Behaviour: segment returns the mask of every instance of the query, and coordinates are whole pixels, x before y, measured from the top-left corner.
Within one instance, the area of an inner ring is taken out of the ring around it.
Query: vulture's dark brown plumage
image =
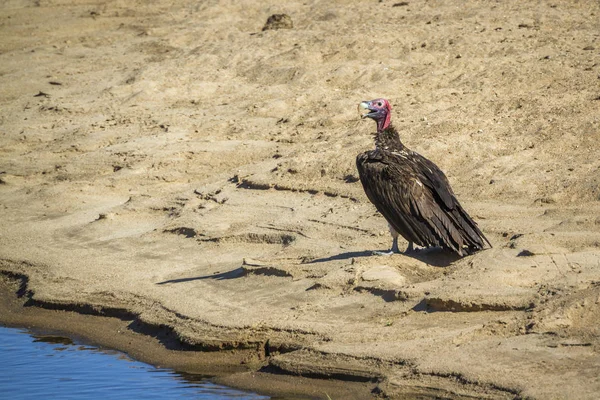
[[[449,249],[462,256],[483,249],[486,243],[492,246],[476,224],[462,207],[455,196],[444,173],[432,162],[403,145],[396,130],[390,123],[391,107],[388,101],[383,98],[360,103],[360,107],[367,112],[362,116],[374,119],[377,123],[377,131],[375,135],[375,149],[359,154],[356,161],[360,179],[367,196],[389,223],[391,232],[394,239],[391,252],[398,252],[397,238],[399,234],[409,242],[408,251],[412,250],[413,243],[423,247],[440,247]]]

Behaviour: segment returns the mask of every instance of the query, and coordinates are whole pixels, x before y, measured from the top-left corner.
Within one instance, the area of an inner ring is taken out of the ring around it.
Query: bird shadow
[[[346,260],[354,258],[372,256],[374,251],[354,251],[352,252],[347,252],[334,255],[328,257],[324,257],[311,260],[304,263],[306,264],[322,263],[324,262],[335,261]]]
[[[409,252],[391,254],[390,257],[400,255],[412,258],[432,266],[441,267],[446,267],[461,258],[460,256],[451,251],[438,247],[433,247],[429,248],[417,249]],[[324,262],[345,260],[362,257],[388,257],[385,255],[378,255],[375,251],[369,250],[359,251],[347,252],[308,261],[304,263],[306,264],[323,263]]]
[[[401,255],[412,258],[432,266],[441,267],[447,267],[452,263],[462,258],[455,253],[439,247],[417,249],[410,252],[389,255],[389,257],[396,256]],[[208,275],[166,280],[161,282],[157,282],[156,285],[161,285],[181,283],[207,279],[216,280],[223,280],[236,279],[244,276],[248,273],[241,267],[229,271]],[[388,257],[377,255],[373,250],[366,250],[362,251],[354,251],[341,253],[304,262],[303,264],[314,264],[335,261],[346,260],[364,257]]]
[[[439,247],[433,247],[429,248],[417,249],[407,253],[403,253],[404,255],[415,259],[432,266],[441,267],[446,267],[458,260],[462,258],[462,257],[455,253],[449,250]]]
[[[222,280],[235,279],[244,276],[245,272],[243,268],[240,267],[233,270],[225,272],[208,275],[193,277],[174,279],[164,281],[155,283],[158,285],[170,284],[175,283],[181,283],[199,280],[211,279],[216,280]]]

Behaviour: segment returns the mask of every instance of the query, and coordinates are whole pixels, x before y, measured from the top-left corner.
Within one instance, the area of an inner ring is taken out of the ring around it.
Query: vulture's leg
[[[386,252],[384,251],[374,251],[373,253],[376,255],[385,255],[387,256],[392,255],[396,253],[400,253],[400,251],[398,245],[398,233],[388,224],[389,229],[393,239],[392,246],[390,250]],[[411,244],[412,246],[412,241]]]
[[[398,245],[398,235],[397,235],[393,237],[393,241],[392,246],[390,251],[393,253],[400,253],[400,251]]]
[[[411,241],[409,241],[407,249],[405,250],[405,254],[409,253],[414,252],[414,243]]]

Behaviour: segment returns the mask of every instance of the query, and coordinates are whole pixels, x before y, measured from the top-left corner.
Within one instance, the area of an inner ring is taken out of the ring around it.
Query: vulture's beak
[[[369,101],[364,101],[359,104],[358,109],[360,114],[363,119],[370,116],[368,115],[372,113],[372,112],[377,111],[371,108],[371,102]]]

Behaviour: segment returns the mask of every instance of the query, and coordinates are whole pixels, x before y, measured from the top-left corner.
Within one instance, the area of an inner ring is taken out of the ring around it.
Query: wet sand
[[[357,382],[370,395],[442,394],[448,397],[593,399],[600,390],[600,284],[600,5],[596,2],[385,2],[221,2],[31,1],[10,0],[0,5],[0,272],[23,285],[21,301],[33,306],[21,309],[33,321],[49,309],[94,321],[101,316],[117,317],[124,335],[144,336],[134,358],[151,357],[157,344],[206,352],[211,369],[242,367],[250,373],[287,374],[291,386],[298,375]],[[389,98],[394,107],[392,119],[406,145],[434,161],[445,171],[458,198],[495,247],[460,260],[436,249],[388,257],[373,256],[371,251],[388,249],[391,242],[385,222],[363,194],[354,164],[356,154],[372,147],[373,122],[358,119],[356,103],[377,97]],[[269,15],[287,13],[293,24],[262,31]],[[78,324],[60,317],[62,327],[77,334]],[[117,336],[98,322],[105,338]],[[124,343],[107,344],[129,352]]]

